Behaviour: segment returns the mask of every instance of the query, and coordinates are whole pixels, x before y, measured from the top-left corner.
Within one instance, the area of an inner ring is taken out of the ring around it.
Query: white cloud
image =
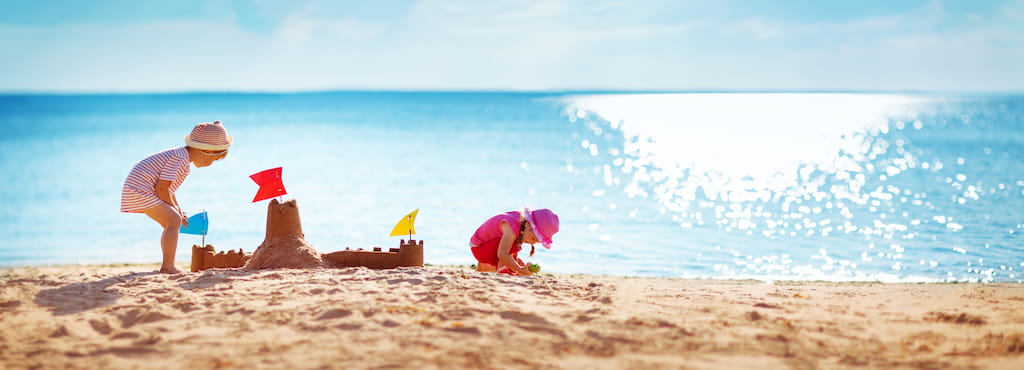
[[[290,15],[283,20],[275,31],[275,38],[287,43],[305,43],[315,39],[350,41],[351,40],[359,41],[371,39],[381,34],[384,29],[384,25],[365,23],[353,18],[347,18],[336,20],[326,20],[297,15]]]
[[[772,22],[759,17],[741,20],[733,23],[723,28],[723,33],[729,36],[744,35],[752,36],[756,40],[768,40],[778,38],[790,32],[786,30],[788,28],[792,29],[794,27],[788,27],[782,23]]]
[[[566,0],[538,2],[510,1],[484,2],[454,2],[429,0],[420,2],[410,10],[408,26],[414,31],[455,37],[479,35],[496,37],[505,36],[530,36],[540,38],[563,38],[571,40],[611,38],[631,38],[669,36],[684,33],[694,28],[695,22],[651,23],[645,20],[625,17],[618,13],[625,5],[620,2],[602,2],[596,3]]]

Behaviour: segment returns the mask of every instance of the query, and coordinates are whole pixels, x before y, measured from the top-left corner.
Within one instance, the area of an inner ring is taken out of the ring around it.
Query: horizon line
[[[387,88],[336,88],[338,89],[278,90],[240,90],[218,89],[174,90],[70,90],[66,91],[54,90],[0,90],[0,96],[104,96],[129,95],[288,95],[343,93],[422,93],[453,94],[465,93],[470,94],[539,94],[562,95],[587,94],[759,94],[830,94],[911,94],[915,95],[946,94],[1013,95],[1024,95],[1024,89],[966,89],[962,90],[946,89],[831,89],[735,89],[719,88],[697,89],[465,89],[453,88],[449,89]]]

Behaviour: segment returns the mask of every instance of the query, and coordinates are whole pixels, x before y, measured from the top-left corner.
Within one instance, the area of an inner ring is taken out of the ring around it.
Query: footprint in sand
[[[123,331],[111,336],[111,339],[134,339],[142,337],[142,334],[138,332],[130,331]]]
[[[180,287],[185,289],[192,290],[208,288],[231,279],[227,276],[215,273],[209,273],[201,276],[192,281],[181,284]]]
[[[592,308],[582,312],[570,313],[563,315],[564,318],[571,319],[578,323],[582,323],[591,321],[599,317],[608,315],[611,312],[607,310],[599,308]]]
[[[172,291],[171,289],[165,288],[155,288],[157,289],[152,289],[145,292],[142,294],[153,295],[158,295],[168,293]]]
[[[263,279],[267,279],[278,280],[285,279],[285,276],[280,273],[275,272],[273,273],[269,273],[262,276],[260,277]]]
[[[131,347],[113,347],[94,352],[89,354],[91,356],[95,356],[105,354],[112,354],[117,356],[126,357],[135,357],[155,352],[155,350],[148,348],[137,346],[133,346]]]
[[[984,325],[988,323],[983,317],[966,313],[952,314],[941,312],[930,312],[925,316],[925,321],[943,322],[956,324],[979,325]]]
[[[142,324],[154,322],[173,318],[173,317],[158,311],[150,311],[137,308],[136,309],[132,309],[118,317],[121,319],[122,328],[126,329],[138,324]]]
[[[113,329],[107,320],[104,318],[102,319],[93,319],[89,320],[89,324],[96,332],[101,334],[106,335],[110,334],[113,330]]]
[[[358,330],[362,328],[364,324],[358,323],[343,323],[335,326],[333,327],[344,330]]]
[[[345,309],[330,309],[321,314],[316,320],[327,320],[339,318],[343,318],[349,316],[353,314],[353,311]]]
[[[553,324],[540,316],[533,314],[514,311],[504,311],[499,314],[503,319],[516,321],[519,328],[530,331],[547,333],[561,337],[566,337],[563,331],[553,327]]]
[[[62,324],[55,328],[50,334],[50,338],[71,337],[84,337],[87,335],[84,335],[85,330],[82,329],[78,323],[70,323],[66,324]]]
[[[454,326],[452,327],[444,328],[444,330],[452,332],[462,333],[466,334],[479,335],[482,333],[478,328],[470,326]]]
[[[387,283],[392,285],[397,284],[403,283],[404,282],[408,283],[412,285],[419,285],[423,283],[423,279],[410,278],[412,279],[401,278],[397,278],[399,279],[395,279],[387,280]]]
[[[172,305],[172,307],[184,313],[186,313],[200,309],[197,305],[191,302],[180,302]]]

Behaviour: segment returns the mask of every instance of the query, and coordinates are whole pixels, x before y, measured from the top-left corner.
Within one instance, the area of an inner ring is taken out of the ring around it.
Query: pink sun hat
[[[559,218],[554,212],[549,209],[539,209],[531,211],[529,207],[524,207],[524,214],[531,227],[532,231],[540,240],[542,245],[547,249],[551,249],[552,239],[553,235],[559,231]]]
[[[190,134],[184,137],[186,145],[197,149],[206,150],[226,151],[231,145],[233,140],[227,133],[226,129],[221,124],[219,120],[212,122],[208,122],[200,123],[195,126]]]

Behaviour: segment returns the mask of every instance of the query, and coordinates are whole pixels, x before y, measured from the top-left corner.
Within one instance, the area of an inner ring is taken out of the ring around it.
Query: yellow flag
[[[394,236],[409,235],[416,234],[414,228],[414,224],[418,209],[416,209],[401,219],[396,225],[389,236]]]

